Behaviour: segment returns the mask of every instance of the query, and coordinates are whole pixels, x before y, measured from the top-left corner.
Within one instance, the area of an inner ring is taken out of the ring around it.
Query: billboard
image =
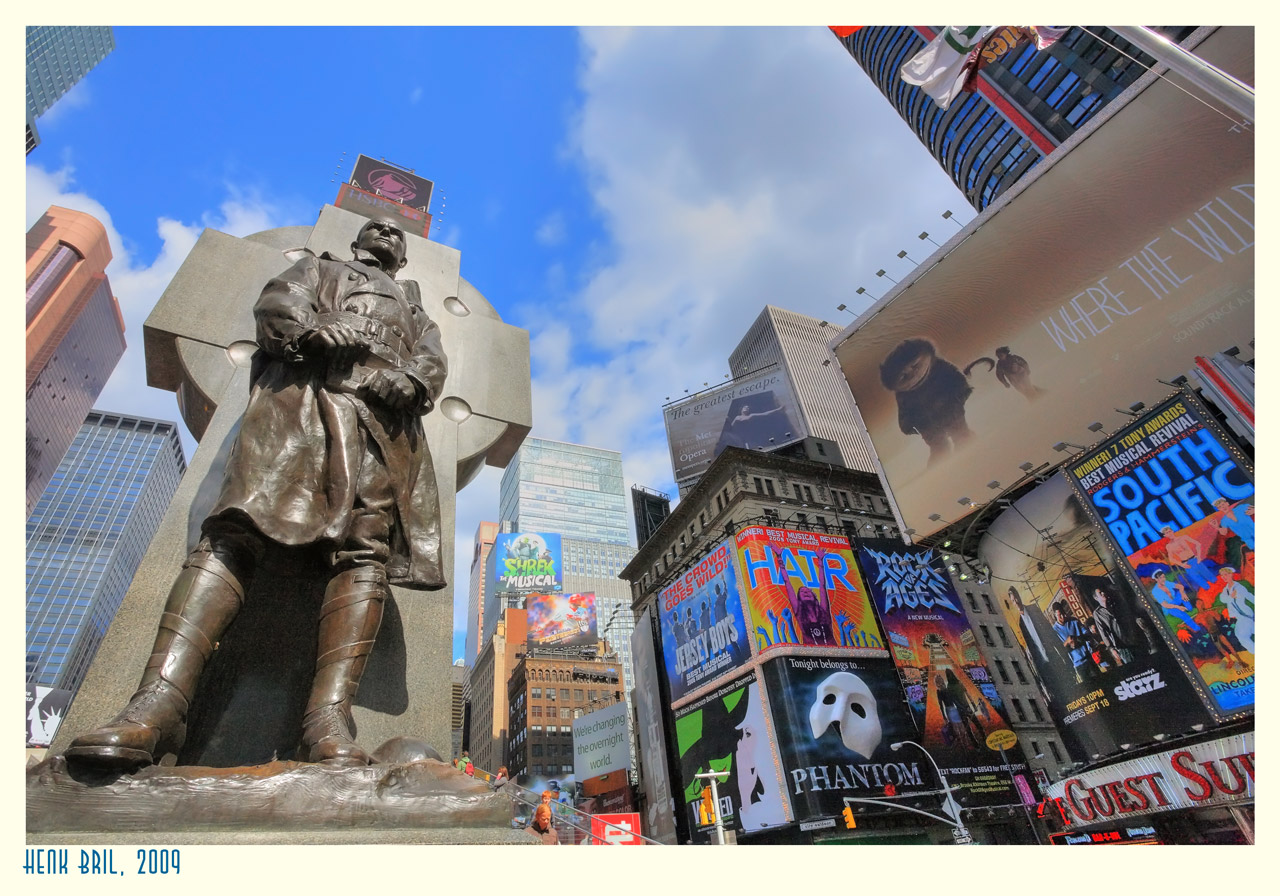
[[[409,208],[348,184],[341,184],[335,203],[336,207],[349,210],[368,218],[389,218],[403,228],[404,232],[428,238],[433,217],[425,212]]]
[[[991,588],[1033,672],[1069,751],[1080,760],[1119,753],[1126,745],[1148,743],[1160,736],[1179,735],[1211,720],[1168,643],[1146,608],[1147,603],[1117,569],[1124,561],[1106,560],[1109,548],[1064,477],[1059,474],[1033,490],[993,520],[979,544],[979,553],[990,570]]]
[[[640,686],[631,690],[638,728],[639,759],[642,772],[641,779],[645,800],[645,832],[650,838],[666,844],[675,844],[677,840],[674,816],[674,802],[668,768],[663,706],[658,687]],[[659,665],[654,646],[655,627],[652,612],[646,608],[636,623],[631,636],[631,651],[634,675],[639,682],[659,682]]]
[[[965,239],[917,270],[860,318],[834,349],[878,455],[904,525],[929,535],[957,518],[957,504],[988,494],[988,482],[1013,483],[1025,478],[1019,467],[1060,462],[1054,443],[1077,440],[1089,425],[1140,399],[1150,405],[1164,397],[1160,380],[1173,381],[1199,356],[1250,343],[1254,336],[1254,133],[1231,129],[1219,113],[1165,79],[1155,80],[1127,103],[1114,102],[1082,130],[1079,142],[1035,168],[1005,204],[996,203],[969,225]],[[1250,83],[1253,77],[1253,28],[1220,28],[1195,49],[1197,54]]]
[[[841,815],[844,797],[885,798],[885,785],[892,785],[900,798],[938,789],[941,785],[927,757],[911,746],[893,752],[892,743],[916,739],[916,731],[904,701],[896,667],[888,657],[863,658],[786,656],[765,662],[763,670],[787,792],[796,820],[801,821]],[[918,807],[937,811],[937,798],[929,795]]]
[[[591,837],[588,842],[592,845],[645,845],[640,836],[640,818],[638,813],[610,813],[591,815]]]
[[[26,719],[26,747],[49,747],[62,721],[65,717],[73,695],[72,691],[28,684],[25,689]]]
[[[794,396],[784,373],[778,367],[767,371],[738,379],[664,408],[664,419],[671,456],[674,481],[679,482],[701,475],[724,448],[728,446],[766,450],[800,441],[806,437]]]
[[[849,544],[843,536],[752,525],[735,533],[735,544],[749,616],[748,621],[758,654],[783,645],[798,645],[852,649],[885,649]]]
[[[908,706],[918,733],[917,740],[929,749],[952,785],[959,789],[962,805],[1005,805],[1019,800],[1012,775],[1026,772],[1025,763],[1015,760],[1007,769],[1000,753],[987,746],[987,737],[996,732],[1011,732],[1007,713],[943,563],[933,550],[907,547],[899,541],[867,539],[859,542],[858,558],[880,622],[899,671]],[[974,771],[990,764],[1000,766],[1000,771]]]
[[[786,806],[759,685],[753,673],[719,688],[675,712],[675,728],[680,775],[679,810],[686,813],[693,843],[710,843],[714,827],[700,811],[703,787],[709,783],[694,776],[701,773],[728,772],[718,780],[719,812],[725,828],[752,832],[786,823]]]
[[[594,646],[597,641],[597,623],[595,593],[555,594],[541,594],[533,593],[526,597],[527,635],[526,643],[531,646],[548,647],[567,647]]]
[[[497,535],[490,555],[493,559],[493,591],[498,592],[549,592],[563,590],[563,560],[561,535],[556,533],[503,533]]]
[[[393,165],[359,154],[351,175],[350,184],[360,189],[389,199],[420,212],[426,212],[429,206],[433,185],[431,181]]]
[[[666,674],[672,702],[678,701],[690,692],[727,674],[743,665],[751,656],[748,632],[744,618],[733,547],[728,540],[719,544],[675,582],[660,592],[658,602],[660,627]]]
[[[1255,494],[1252,465],[1213,426],[1207,413],[1189,396],[1174,397],[1082,456],[1066,470],[1071,482],[1081,491],[1145,593],[1150,594],[1156,614],[1173,635],[1221,714],[1251,710],[1254,704]]]
[[[574,773],[577,780],[584,781],[630,767],[630,753],[628,731],[628,708],[626,702],[621,701],[575,718],[572,725],[574,758]]]

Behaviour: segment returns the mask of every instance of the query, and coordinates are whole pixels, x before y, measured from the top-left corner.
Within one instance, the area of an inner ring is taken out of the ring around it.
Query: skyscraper
[[[982,211],[1046,155],[1072,135],[1149,68],[1155,61],[1111,30],[1100,26],[1072,27],[1059,42],[1039,52],[1032,42],[1024,42],[977,72],[975,92],[961,94],[943,111],[920,88],[904,82],[899,69],[942,30],[939,26],[865,26],[841,41],[977,210]],[[1165,36],[1190,47],[1195,27],[1156,27]]]
[[[848,387],[838,366],[828,362],[832,357],[826,341],[839,330],[815,318],[767,305],[744,335],[729,357],[730,371],[734,377],[740,377],[774,364],[781,368],[795,397],[804,428],[812,438],[836,442],[844,467],[874,473],[873,455]]]
[[[477,655],[483,645],[482,634],[484,627],[484,613],[489,582],[485,574],[487,560],[500,527],[495,522],[481,521],[478,527],[473,542],[473,557],[470,573],[465,651],[465,666],[469,669],[474,667]]]
[[[78,688],[186,469],[175,423],[94,411],[89,414],[26,523],[26,683],[74,691]]]
[[[80,27],[70,26],[28,26],[26,30],[26,153],[30,152],[40,141],[34,120],[42,115],[115,47],[112,29],[107,26]]]
[[[29,514],[125,349],[124,321],[104,270],[112,258],[104,227],[90,215],[53,205],[27,233],[26,294],[26,510]]]

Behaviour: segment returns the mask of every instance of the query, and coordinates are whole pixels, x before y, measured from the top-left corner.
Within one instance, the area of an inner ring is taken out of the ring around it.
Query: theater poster
[[[757,653],[786,645],[855,649],[885,650],[848,540],[842,536],[753,525],[736,532],[735,541],[743,590],[749,609],[749,622]]]
[[[939,810],[939,781],[925,753],[905,742],[919,740],[906,705],[894,663],[888,657],[791,656],[768,659],[763,665],[763,675],[778,744],[787,795],[797,822],[832,817],[839,819],[847,797],[881,799],[890,796],[906,800],[903,804],[927,811]],[[865,806],[862,811],[893,813],[895,809]]]
[[[1082,456],[1068,468],[1069,477],[1127,562],[1130,572],[1187,659],[1221,717],[1253,710],[1255,679],[1255,491],[1253,466],[1214,423],[1202,406],[1187,394],[1178,394]]]
[[[718,811],[725,828],[753,832],[787,823],[786,802],[778,772],[778,763],[759,685],[754,672],[720,687],[675,711],[675,727],[681,781],[677,800],[686,815],[694,843],[714,842],[714,820],[707,817],[703,808],[702,791],[710,782],[695,775],[713,772],[727,773],[717,781]]]
[[[941,558],[934,550],[905,546],[900,540],[860,540],[858,558],[880,622],[893,654],[921,743],[929,749],[951,783],[969,798],[960,800],[965,805],[1005,805],[1020,801],[1012,776],[1028,772],[1019,750],[1005,750],[1008,768],[999,751],[986,746],[990,734],[1011,731],[1007,713]]]
[[[666,673],[673,703],[692,691],[727,675],[745,663],[751,656],[732,544],[725,540],[659,594],[659,617]]]
[[[1146,598],[1138,594],[1123,571],[1124,559],[1117,557],[1062,474],[1030,491],[992,521],[979,544],[979,554],[990,569],[990,588],[1037,681],[1070,753],[1083,762],[1188,732],[1212,720],[1167,637],[1163,637]],[[1013,672],[1026,674],[1022,663],[1014,660]]]

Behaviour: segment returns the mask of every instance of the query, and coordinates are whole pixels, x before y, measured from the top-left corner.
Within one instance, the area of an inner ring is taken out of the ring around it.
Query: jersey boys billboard
[[[1186,395],[1167,402],[1088,453],[1068,469],[1072,481],[1088,501],[1162,619],[1223,714],[1252,709],[1254,701],[1255,490],[1251,463],[1227,446],[1227,441],[1208,421],[1207,413]]]
[[[991,571],[991,587],[1033,670],[1069,750],[1078,760],[1120,752],[1123,744],[1147,743],[1159,736],[1176,736],[1211,721],[1166,638],[1162,637],[1146,604],[1112,562],[1110,570],[1102,559],[1106,547],[1064,477],[1056,476],[1019,499],[1013,507],[994,519],[980,542],[979,552]]]
[[[759,653],[784,645],[881,650],[885,649],[847,538],[839,536],[753,525],[735,534],[744,594],[749,609],[751,633]]]
[[[680,578],[659,594],[659,617],[666,673],[673,703],[699,687],[727,674],[747,661],[751,655],[732,547],[727,541],[718,545]]]
[[[1004,769],[1000,754],[985,745],[989,734],[1010,729],[1005,709],[941,559],[932,550],[907,547],[897,540],[864,540],[859,542],[859,560],[904,687],[907,703],[919,733],[917,738],[931,753],[967,805],[1002,805],[1019,801],[1010,774],[1025,770],[1024,764],[1014,759],[1014,769]],[[990,765],[1001,765],[1000,771],[974,771]]]
[[[493,560],[493,590],[498,593],[541,592],[561,591],[563,587],[562,536],[554,533],[504,533],[496,536],[491,553]]]

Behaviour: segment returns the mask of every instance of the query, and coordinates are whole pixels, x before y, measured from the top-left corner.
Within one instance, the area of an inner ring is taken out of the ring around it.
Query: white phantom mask
[[[838,726],[841,739],[845,747],[870,759],[883,736],[874,696],[860,677],[848,672],[838,672],[830,676],[819,685],[809,714],[812,736],[816,741],[833,723]]]

